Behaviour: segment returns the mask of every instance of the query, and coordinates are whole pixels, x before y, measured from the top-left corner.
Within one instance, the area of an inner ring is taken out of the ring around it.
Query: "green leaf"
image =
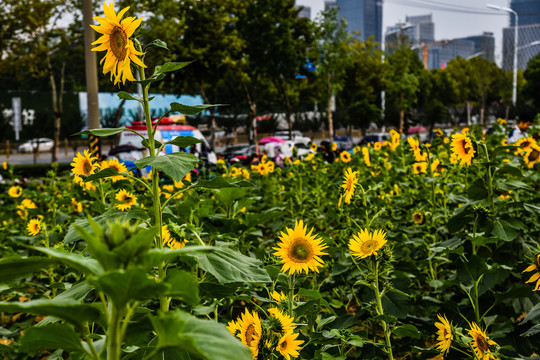
[[[496,179],[494,183],[494,187],[499,190],[506,191],[519,189],[530,190],[531,188],[530,186],[523,182],[517,180],[509,179]]]
[[[192,63],[194,61],[191,61],[187,62],[168,62],[161,65],[156,66],[155,69],[154,74],[161,74],[163,73],[176,71],[185,67]]]
[[[38,257],[28,257],[24,258],[16,257],[8,257],[0,260],[0,283],[4,283],[9,282],[32,275],[34,273],[41,270],[55,261],[55,260]]]
[[[225,284],[234,282],[249,283],[267,283],[272,281],[259,260],[244,255],[229,248],[223,247],[214,247],[212,252],[208,253],[194,253],[188,255],[197,258],[200,268],[212,274],[217,279],[220,284]]]
[[[194,137],[188,136],[178,136],[173,139],[165,143],[175,145],[181,148],[185,148],[198,143],[202,143],[203,141]]]
[[[90,129],[78,132],[72,135],[72,136],[85,134],[91,134],[100,137],[105,137],[117,134],[122,132],[126,130],[126,128],[125,127],[122,127],[118,128],[110,128],[94,129]]]
[[[143,146],[149,149],[150,149],[150,146],[149,139],[145,139],[141,141],[142,146]],[[154,139],[154,147],[155,149],[159,149],[159,147],[161,147],[162,143]]]
[[[467,192],[468,197],[473,200],[482,200],[487,198],[488,193],[484,183],[482,179],[476,179],[478,180],[474,181],[468,189]]]
[[[172,269],[167,275],[164,282],[169,288],[164,295],[180,299],[190,305],[196,305],[200,302],[199,294],[198,283],[191,273],[182,270]]]
[[[19,313],[19,312],[44,315],[51,315],[62,319],[76,325],[80,325],[87,321],[93,321],[100,316],[100,309],[97,304],[83,304],[78,301],[62,298],[58,299],[56,298],[51,300],[47,299],[41,299],[24,302],[4,302],[0,303],[0,312],[4,312]]]
[[[467,272],[473,281],[476,281],[486,273],[488,269],[486,264],[485,259],[477,255],[472,255],[467,262],[463,262],[465,268]]]
[[[152,249],[145,253],[142,261],[147,268],[155,266],[162,262],[167,262],[178,258],[182,256],[191,255],[197,252],[206,253],[214,251],[214,247],[206,246],[185,246],[187,247],[172,250],[167,248],[159,249]]]
[[[538,333],[540,333],[540,324],[536,324],[528,330],[522,334],[520,336],[527,337],[534,335]]]
[[[43,326],[31,327],[25,331],[25,333],[21,340],[20,347],[22,351],[29,353],[35,353],[41,349],[62,349],[68,352],[79,351],[84,351],[81,341],[78,335],[70,325],[66,324],[51,324]]]
[[[210,180],[198,180],[194,185],[194,187],[211,188],[218,189],[225,188],[252,187],[254,186],[251,182],[245,181],[229,182],[222,177],[216,177]]]
[[[525,210],[530,212],[533,213],[540,213],[540,206],[538,206],[531,204],[524,203],[523,206]]]
[[[119,174],[116,168],[107,168],[98,172],[98,173],[83,177],[84,182],[93,181],[101,178],[105,178],[109,177],[116,176]]]
[[[540,322],[540,303],[538,303],[530,310],[526,316],[523,321],[523,323],[530,321],[535,322]]]
[[[393,332],[396,336],[405,337],[410,337],[418,339],[420,338],[420,333],[417,328],[413,325],[409,324],[405,324],[397,327],[393,330]]]
[[[124,270],[109,271],[97,278],[90,280],[97,288],[101,290],[110,297],[115,305],[120,308],[127,304],[131,300],[137,300],[141,301],[158,297],[167,290],[167,286],[158,282],[154,279],[148,278],[144,270],[135,268]]]
[[[145,54],[148,50],[149,49],[153,47],[160,48],[168,51],[169,50],[166,43],[164,41],[157,39],[156,39],[151,42],[145,45],[143,52],[145,52]]]
[[[142,103],[143,101],[144,100],[140,97],[138,96],[133,96],[130,94],[124,91],[120,91],[117,95],[119,99],[126,100],[134,100],[138,101]]]
[[[174,348],[185,351],[197,358],[211,360],[251,360],[251,354],[248,348],[241,343],[238,339],[232,336],[225,326],[212,320],[202,320],[183,312],[177,310],[164,313],[160,313],[156,316],[151,317],[151,321],[156,332],[158,341],[157,346],[158,349]]]
[[[99,274],[103,272],[103,268],[99,264],[97,260],[75,253],[71,253],[64,251],[51,248],[41,247],[32,247],[36,250],[48,255],[53,259],[57,261],[72,267],[86,274],[86,275],[93,274]]]
[[[405,318],[408,313],[408,297],[394,292],[388,292],[382,299],[382,304],[385,312],[389,315],[395,316],[398,318]]]
[[[197,157],[192,154],[181,152],[183,153],[174,153],[161,156],[151,156],[135,161],[135,165],[140,169],[141,169],[147,166],[151,166],[163,172],[175,180],[179,181],[192,170],[199,161]]]
[[[519,234],[519,230],[515,228],[507,222],[503,220],[495,220],[493,223],[492,235],[493,235],[504,241],[513,241]]]
[[[135,209],[125,212],[120,211],[116,209],[109,209],[104,213],[92,219],[103,228],[107,222],[128,222],[132,220],[146,220],[148,217],[145,211],[141,209]],[[68,244],[78,240],[83,239],[75,229],[74,225],[76,224],[82,227],[88,231],[91,227],[87,219],[78,219],[73,223],[71,224],[66,235],[64,239],[64,244]]]
[[[178,103],[174,102],[170,104],[171,108],[170,111],[173,112],[179,112],[186,115],[195,115],[209,108],[219,106],[224,106],[224,104],[204,104],[191,106],[185,105]]]

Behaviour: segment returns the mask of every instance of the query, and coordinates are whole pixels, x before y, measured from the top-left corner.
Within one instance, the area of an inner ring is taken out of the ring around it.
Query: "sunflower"
[[[535,143],[534,143],[526,150],[523,156],[525,162],[528,167],[529,168],[533,168],[535,164],[539,162],[540,160],[540,146],[539,146]]]
[[[284,334],[291,332],[295,329],[296,325],[293,318],[290,316],[285,314],[280,310],[276,308],[271,308],[267,310],[271,315],[274,321],[275,319],[274,325],[274,329],[278,332]]]
[[[471,323],[471,329],[467,331],[472,338],[472,346],[474,350],[477,357],[481,360],[497,359],[490,353],[489,345],[493,345],[498,346],[498,344],[488,338],[487,334],[475,323]]]
[[[364,161],[367,167],[370,167],[371,165],[369,154],[369,149],[367,147],[363,147],[362,149],[362,153],[363,155]]]
[[[398,146],[400,145],[401,135],[396,131],[392,129],[390,132],[391,136],[390,150],[395,151]]]
[[[340,158],[342,162],[347,163],[351,161],[351,156],[349,152],[347,151],[342,151],[340,154]]]
[[[419,162],[423,162],[428,160],[428,156],[427,156],[426,152],[423,152],[419,150],[415,152],[414,153],[415,161]]]
[[[420,151],[419,142],[416,138],[410,137],[407,139],[409,144],[411,148],[410,150],[414,153]]]
[[[532,145],[536,144],[536,141],[531,137],[523,137],[516,142],[515,145],[518,149],[516,152],[516,154],[522,153],[527,151]]]
[[[473,157],[474,157],[475,151],[473,148],[472,142],[470,138],[463,134],[457,134],[452,135],[452,143],[451,145],[453,153],[457,155],[457,157],[461,160],[460,165],[464,165],[465,164],[470,165]]]
[[[81,203],[77,201],[75,200],[77,199],[71,198],[72,204],[76,212],[81,212],[83,211],[83,207]]]
[[[29,234],[29,235],[34,236],[38,234],[41,230],[41,221],[38,219],[33,219],[31,220],[30,220],[27,226],[27,230]]]
[[[94,30],[103,35],[91,44],[97,46],[91,51],[108,51],[99,64],[103,64],[103,73],[106,74],[110,72],[115,85],[121,81],[124,85],[126,80],[135,81],[131,69],[131,61],[141,67],[146,68],[146,65],[137,57],[145,54],[137,51],[134,46],[133,42],[130,38],[141,23],[142,18],[128,17],[123,20],[120,20],[130,7],[123,8],[117,15],[114,10],[114,1],[108,5],[104,1],[103,6],[105,17],[94,17],[100,24],[99,26],[91,25]]]
[[[375,142],[373,147],[375,151],[379,151],[382,147],[382,143],[380,142]]]
[[[8,191],[8,195],[11,197],[16,198],[20,197],[22,194],[23,189],[19,186],[11,186]]]
[[[450,348],[453,338],[452,328],[452,324],[448,321],[445,315],[441,316],[442,315],[436,315],[441,322],[435,322],[435,326],[437,327],[437,336],[438,334],[437,341],[438,341],[437,348],[441,353],[446,354]]]
[[[418,175],[418,174],[422,173],[426,173],[427,167],[427,163],[425,162],[417,162],[413,164],[413,168],[414,174]]]
[[[316,143],[313,142],[310,147],[311,150],[313,151],[317,151],[318,147]]]
[[[89,181],[85,182],[79,175],[74,175],[74,179],[73,177],[74,182],[78,184],[80,186],[85,190],[96,190],[96,186],[91,183],[93,182]]]
[[[37,207],[35,203],[32,201],[33,200],[27,199],[22,200],[20,207],[21,206],[26,209],[36,209]]]
[[[368,229],[364,229],[355,235],[350,240],[348,245],[352,255],[357,257],[361,259],[373,255],[377,255],[377,251],[382,248],[387,241],[385,232],[381,230],[377,230],[372,233],[369,233]]]
[[[350,167],[345,171],[345,176],[343,182],[344,183],[340,186],[344,189],[344,193],[340,197],[339,201],[338,206],[341,206],[341,202],[344,196],[345,198],[345,203],[350,204],[352,196],[353,196],[358,179],[358,171],[354,171],[354,173]]]
[[[283,302],[287,300],[287,296],[282,292],[273,291],[271,295],[272,299],[276,302],[281,303],[279,302]]]
[[[536,280],[536,285],[533,291],[537,291],[540,290],[540,253],[536,255],[534,264],[526,268],[522,273],[534,271],[536,271],[530,278],[526,283],[534,283]]]
[[[96,158],[91,156],[89,148],[83,151],[83,155],[80,153],[78,153],[71,164],[72,168],[73,175],[89,175],[94,173],[96,169],[96,166],[94,162]]]
[[[162,237],[163,241],[162,242],[163,246],[167,246],[171,249],[179,249],[185,247],[185,246],[188,241],[184,239],[184,240],[180,241],[176,239],[170,231],[167,225],[163,225],[162,228]]]
[[[119,174],[122,173],[126,173],[127,169],[124,163],[120,163],[118,159],[114,158],[111,159],[102,163],[101,170],[109,168],[115,169]],[[120,175],[110,177],[112,181],[113,182],[117,182],[116,181],[124,179],[124,176]]]
[[[137,203],[137,197],[134,195],[128,192],[124,189],[122,189],[116,194],[115,199],[121,202],[115,206],[117,209],[123,211],[130,208]]]
[[[331,144],[331,151],[336,151],[337,149],[337,143],[333,142]]]
[[[414,212],[412,216],[414,223],[420,225],[418,224],[422,224],[424,220],[424,216],[421,212],[417,211],[418,212]]]
[[[312,153],[308,154],[305,158],[305,161],[308,162],[312,161],[314,159],[315,155],[314,153]]]
[[[353,151],[355,154],[361,151],[361,150],[360,146],[356,145],[355,147],[354,145]]]
[[[283,264],[281,271],[287,272],[291,275],[297,272],[301,273],[303,270],[307,274],[310,269],[318,273],[318,267],[322,267],[324,263],[319,256],[328,254],[323,252],[327,247],[317,235],[312,235],[313,227],[308,233],[307,229],[302,220],[295,222],[294,229],[287,228],[286,233],[282,232],[279,238],[282,242],[272,249],[276,250],[275,254]]]
[[[434,134],[438,137],[442,137],[444,136],[444,132],[439,128],[438,128],[434,130]]]
[[[300,340],[296,340],[298,333],[290,332],[281,337],[279,341],[276,349],[283,355],[285,359],[290,360],[292,355],[293,358],[299,356],[299,350],[301,349],[300,345],[304,342]]]
[[[231,320],[227,325],[226,327],[233,336],[237,336],[238,337],[240,333],[240,326],[239,328],[240,322],[238,321]]]
[[[2,167],[5,171],[6,170],[8,169],[8,165],[7,161],[5,161],[2,163]]]
[[[254,312],[252,315],[246,308],[244,315],[243,313],[242,316],[238,321],[238,326],[239,332],[238,336],[244,345],[246,345],[251,351],[253,359],[257,359],[259,348],[259,344],[262,333],[262,327],[260,319],[258,313]]]
[[[443,168],[442,164],[439,159],[435,158],[431,163],[431,171],[434,177],[439,176],[444,170],[444,166]]]

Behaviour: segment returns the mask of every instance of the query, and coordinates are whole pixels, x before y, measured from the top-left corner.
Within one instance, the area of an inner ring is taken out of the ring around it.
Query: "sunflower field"
[[[152,168],[147,177],[137,177],[117,160],[102,160],[87,150],[74,157],[69,175],[52,170],[43,179],[19,179],[11,165],[4,163],[0,247],[0,356],[4,359],[206,359],[211,360],[288,359],[535,359],[540,352],[540,312],[539,175],[540,147],[534,135],[508,145],[504,121],[494,125],[494,131],[485,135],[482,128],[458,129],[448,138],[441,130],[429,145],[393,132],[391,140],[335,154],[335,161],[327,162],[329,149],[316,149],[304,158],[286,159],[281,167],[265,157],[248,168],[219,161],[217,168],[198,178],[192,170],[202,165],[194,155],[185,152],[157,156],[165,146],[154,139],[155,131],[148,108],[150,86],[189,63],[165,63],[146,78],[144,55],[154,47],[167,48],[160,40],[143,46],[132,37],[141,19],[122,18],[128,9],[116,13],[111,5],[104,4],[105,18],[98,18],[96,51],[107,51],[102,66],[116,84],[134,81],[132,69],[139,72],[144,94],[139,98],[120,91],[121,98],[142,103],[149,136],[141,140],[150,155],[135,162],[137,168]],[[173,102],[170,111],[194,114],[214,105],[192,107]],[[126,128],[85,130],[88,135],[108,136],[131,130]],[[190,137],[179,137],[166,143],[186,148],[200,141]]]

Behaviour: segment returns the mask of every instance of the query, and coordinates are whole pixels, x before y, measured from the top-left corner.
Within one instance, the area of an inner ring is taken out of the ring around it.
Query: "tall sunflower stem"
[[[294,296],[295,277],[294,273],[289,276],[289,285],[288,304],[289,316],[293,317],[294,318],[293,312]]]
[[[152,166],[152,193],[155,221],[155,226],[157,226],[159,230],[158,246],[161,250],[163,246],[162,221],[162,211],[160,202],[159,185],[159,170]],[[150,156],[157,156],[155,147],[154,134],[149,106],[149,85],[143,86],[143,99],[142,103],[144,112],[146,126],[148,134],[148,145]],[[165,312],[169,310],[170,299],[166,297],[160,297],[160,309]],[[166,267],[164,262],[161,262],[158,266],[158,274],[161,282],[166,276]],[[141,81],[145,80],[144,68],[137,66]],[[141,46],[139,42],[135,40],[135,42],[138,51],[141,51]]]
[[[487,172],[486,175],[486,181],[488,189],[488,199],[490,204],[490,208],[492,213],[493,214],[495,210],[494,207],[493,188],[492,169],[490,161],[489,153],[487,147],[485,143],[481,143],[481,148],[483,149],[486,161]]]
[[[376,259],[374,266],[374,281],[373,286],[375,293],[377,308],[377,315],[384,315],[384,310],[382,304],[382,295],[379,289],[379,283],[378,279],[379,273],[379,259]],[[391,332],[389,327],[385,320],[382,320],[382,325],[385,337],[385,341],[387,349],[388,359],[393,360],[393,355],[391,341]]]

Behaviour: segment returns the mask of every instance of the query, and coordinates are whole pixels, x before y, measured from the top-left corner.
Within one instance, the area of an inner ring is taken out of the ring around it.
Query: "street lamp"
[[[519,45],[518,50],[520,50],[531,47],[538,45],[540,45],[540,41],[536,40],[538,41],[534,41],[525,45],[520,46]]]
[[[487,7],[495,10],[502,11],[513,14],[515,16],[514,39],[514,43],[513,76],[513,84],[512,103],[515,107],[516,104],[517,92],[517,74],[518,68],[517,70],[518,65],[517,61],[518,59],[517,55],[518,49],[518,16],[517,12],[510,8],[491,4],[486,4]]]
[[[484,51],[480,51],[480,52],[475,53],[467,57],[466,60],[470,60],[476,57],[480,56],[484,54]]]

